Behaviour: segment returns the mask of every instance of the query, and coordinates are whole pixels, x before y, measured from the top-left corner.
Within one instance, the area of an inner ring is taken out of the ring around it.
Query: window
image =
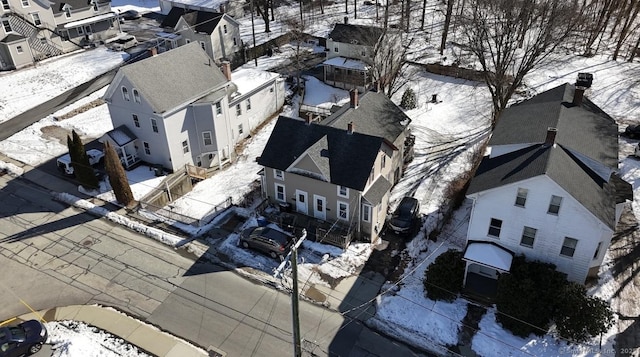
[[[285,196],[286,198],[285,191],[285,186],[279,184],[275,184],[276,200],[283,202],[285,202]]]
[[[47,39],[45,38],[39,38],[39,40],[41,43],[42,44],[47,44]]]
[[[200,40],[200,45],[202,49],[206,51],[206,47],[205,42],[201,41]]]
[[[501,229],[502,224],[502,220],[491,218],[490,225],[488,232],[488,235],[491,236],[495,237],[499,237]]]
[[[593,259],[597,259],[599,255],[599,252],[601,248],[602,244],[602,242],[599,242],[594,253]]]
[[[183,153],[186,154],[189,152],[189,148],[188,141],[186,140],[182,142],[182,145]]]
[[[557,215],[559,211],[562,200],[562,197],[552,195],[550,205],[549,203],[548,213],[551,214]]]
[[[284,174],[282,170],[274,169],[274,176],[275,178],[280,180],[284,180]]]
[[[233,41],[233,46],[237,46],[237,40],[234,36]]]
[[[133,89],[133,93],[134,101],[137,103],[141,103],[141,101],[139,93],[137,90],[138,89]]]
[[[348,220],[348,207],[349,207],[348,203],[338,201],[340,202],[337,203],[338,209],[338,219],[343,220]]]
[[[206,131],[202,133],[204,145],[212,145],[212,134],[210,131]]]
[[[251,102],[250,97],[248,100],[247,98],[246,105],[246,110],[249,111],[251,110]]]
[[[227,25],[225,25],[227,24],[223,25],[223,30],[224,34],[227,34],[228,32]]]
[[[99,10],[98,4],[97,0],[94,0],[92,3],[93,10],[94,12],[98,12]]]
[[[273,93],[274,92],[274,88],[272,87],[270,87],[270,93]]]
[[[374,178],[374,168],[372,168],[370,174],[370,176],[369,181],[372,182],[373,182]]]
[[[523,232],[520,244],[527,247],[533,247],[533,245],[537,231],[537,229],[525,226],[523,230]]]
[[[525,207],[526,200],[528,192],[528,189],[520,188],[518,188],[517,191],[517,196],[515,201],[515,205],[521,207]]]
[[[148,142],[143,142],[143,145],[145,154],[149,155],[151,154],[150,151],[150,147]]]
[[[221,115],[222,113],[222,107],[220,102],[216,102],[218,103],[215,103],[216,111],[216,115]]]
[[[337,52],[335,53],[339,52],[337,45],[335,48],[334,46],[334,52]]]
[[[33,24],[36,26],[41,26],[42,23],[38,13],[32,13],[31,16],[32,16]]]
[[[316,211],[319,212],[324,212],[324,199],[318,198],[316,198]]]
[[[567,257],[573,257],[577,244],[578,240],[573,238],[565,237],[564,240],[563,245],[561,249],[560,255]]]
[[[338,185],[337,188],[337,195],[340,197],[348,198],[349,196],[349,191],[347,187]]]
[[[137,115],[138,114],[132,114],[133,120],[135,127],[139,128],[140,126],[139,119]]]
[[[28,7],[30,6],[29,1],[30,0],[22,0],[21,2],[23,7]]]
[[[5,33],[8,33],[12,31],[12,29],[10,23],[8,19],[2,19],[2,23]]]
[[[241,106],[239,102],[237,105],[236,103],[236,115],[239,116],[242,114]]]
[[[238,127],[238,133],[239,135],[243,134],[243,124],[239,124]]]
[[[83,35],[84,33],[84,29],[81,25],[81,27],[76,28],[76,30],[78,34],[79,35]]]
[[[123,99],[127,101],[130,101],[130,97],[128,91],[126,87],[122,87],[122,91]]]
[[[158,132],[157,120],[153,118],[151,118],[151,123],[153,132],[159,133]]]
[[[386,161],[386,156],[383,152],[381,159],[381,171],[384,167],[385,169]]]
[[[19,45],[19,46],[16,47],[16,50],[18,54],[24,53],[23,52],[23,47]]]
[[[10,10],[10,6],[8,0],[3,0],[1,1],[2,3],[2,8],[5,10]]]
[[[361,51],[361,56],[364,57],[366,57],[366,51],[364,50]]]
[[[66,18],[71,18],[71,11],[69,7],[67,7],[64,9],[65,15]],[[80,34],[80,29],[78,31]]]
[[[369,205],[363,205],[362,208],[362,217],[363,221],[367,222],[371,222],[371,206]]]

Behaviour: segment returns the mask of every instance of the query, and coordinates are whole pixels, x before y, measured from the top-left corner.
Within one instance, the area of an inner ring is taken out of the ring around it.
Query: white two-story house
[[[33,0],[1,0],[0,5],[0,70],[9,70],[31,65],[42,59],[79,49],[115,36],[120,32],[119,23],[115,14],[111,10],[111,3],[107,0],[55,0],[51,1]]]
[[[262,173],[262,193],[270,202],[289,206],[294,211],[322,221],[330,222],[330,226],[346,227],[357,238],[372,242],[377,240],[386,219],[390,188],[401,178],[405,139],[410,119],[394,103],[381,93],[367,91],[359,99],[358,90],[352,90],[350,102],[320,123],[280,116],[258,162],[264,169]]]
[[[468,240],[464,258],[467,262],[467,279],[496,279],[499,273],[508,273],[513,255],[522,253],[527,259],[551,263],[571,281],[584,283],[587,277],[596,275],[610,243],[625,202],[631,198],[631,186],[618,176],[618,128],[616,122],[583,95],[586,88],[565,84],[536,95],[530,99],[506,109],[500,117],[488,145],[488,155],[483,158],[467,191],[467,197],[474,201],[468,231]]]
[[[247,137],[255,127],[279,111],[284,102],[284,83],[276,73],[254,70],[244,70],[236,72],[236,83],[232,81],[232,72],[226,62],[220,70],[196,42],[175,49],[120,68],[104,96],[107,103],[114,129],[106,134],[101,140],[109,140],[121,157],[126,169],[140,162],[158,165],[172,171],[191,165],[206,168],[223,165],[234,157],[236,144]]]
[[[167,14],[160,26],[166,31],[157,33],[156,35],[160,44],[160,52],[178,47],[193,42],[197,42],[201,47],[212,58],[218,63],[225,60],[232,60],[234,57],[242,48],[239,30],[239,23],[227,14],[207,11],[198,11],[175,7]]]

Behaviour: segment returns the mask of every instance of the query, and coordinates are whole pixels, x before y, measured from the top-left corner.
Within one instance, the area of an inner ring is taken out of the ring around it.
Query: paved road
[[[112,223],[53,201],[44,189],[36,187],[21,179],[12,179],[7,175],[0,177],[0,242],[0,263],[5,273],[0,278],[0,319],[28,312],[22,300],[36,310],[75,304],[100,304],[114,306],[206,348],[212,346],[227,352],[229,356],[286,356],[292,353],[291,317],[289,298],[287,294],[248,281],[231,272],[212,264],[182,255],[170,248]],[[300,306],[302,336],[311,341],[305,345],[319,356],[339,356],[414,355],[406,348],[393,343],[356,322],[349,323],[342,315],[302,301]]]

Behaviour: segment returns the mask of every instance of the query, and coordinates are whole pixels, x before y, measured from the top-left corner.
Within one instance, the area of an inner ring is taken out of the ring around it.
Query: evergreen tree
[[[414,109],[417,107],[416,98],[415,92],[411,88],[407,88],[403,94],[401,101],[400,106],[405,109]]]
[[[67,142],[72,166],[74,170],[74,174],[76,178],[80,183],[82,185],[89,188],[95,188],[99,187],[99,182],[96,176],[93,168],[90,164],[84,145],[78,134],[73,129],[72,133],[72,137],[67,137]]]
[[[588,296],[585,287],[576,283],[568,283],[561,292],[558,297],[558,310],[556,314],[555,320],[559,334],[563,337],[578,342],[584,342],[593,337],[609,330],[613,323],[613,314],[607,302],[597,297]]]
[[[462,258],[462,252],[451,249],[437,257],[433,263],[429,266],[425,272],[425,278],[423,282],[427,297],[433,300],[442,300],[450,302],[456,299],[463,287],[465,264]]]
[[[108,175],[109,182],[114,192],[117,201],[125,206],[129,207],[135,201],[124,169],[115,150],[107,140],[104,144],[105,156],[105,169]]]

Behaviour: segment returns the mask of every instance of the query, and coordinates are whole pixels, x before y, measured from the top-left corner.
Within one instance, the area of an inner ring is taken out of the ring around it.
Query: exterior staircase
[[[54,44],[49,41],[46,37],[38,38],[38,34],[42,31],[49,31],[52,33],[57,35],[57,33],[49,28],[44,23],[40,26],[37,26],[16,12],[12,12],[10,15],[9,20],[12,30],[26,37],[31,50],[34,61],[39,61],[49,57],[51,57],[63,54],[63,51]]]

